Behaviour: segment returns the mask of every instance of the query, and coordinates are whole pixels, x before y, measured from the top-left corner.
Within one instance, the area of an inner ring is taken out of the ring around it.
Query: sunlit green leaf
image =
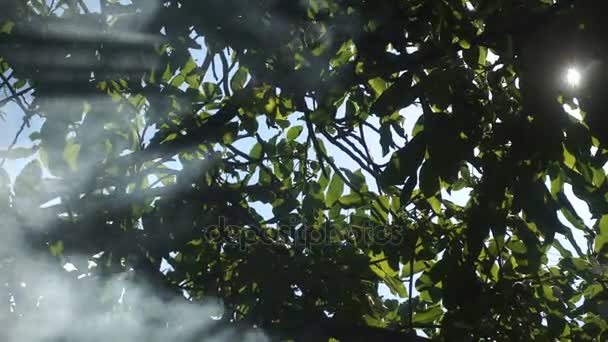
[[[288,140],[294,140],[298,138],[302,132],[303,131],[303,127],[301,126],[293,126],[288,130],[287,135],[286,134]]]
[[[261,144],[260,143],[256,143],[252,148],[249,154],[249,155],[252,159],[257,160],[261,159],[263,154],[263,148]]]
[[[240,67],[236,72],[232,78],[230,82],[231,90],[236,91],[240,90],[244,87],[248,77],[248,72],[246,68]]]
[[[66,162],[72,171],[77,171],[78,169],[78,157],[81,146],[72,142],[68,143],[68,145],[67,143],[63,152],[63,158]]]
[[[344,188],[344,184],[342,179],[335,173],[332,178],[327,191],[326,200],[327,205],[331,207],[342,195]]]

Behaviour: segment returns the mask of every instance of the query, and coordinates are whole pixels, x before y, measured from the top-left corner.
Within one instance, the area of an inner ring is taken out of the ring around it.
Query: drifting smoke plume
[[[96,273],[97,263],[103,262],[99,254],[91,257],[63,254],[54,259],[46,253],[41,253],[32,247],[28,231],[32,227],[43,232],[50,222],[43,216],[28,217],[24,208],[35,206],[38,201],[34,198],[29,201],[13,204],[22,209],[18,215],[10,214],[5,203],[0,203],[0,277],[2,308],[0,315],[0,341],[54,342],[141,341],[250,341],[255,342],[268,340],[264,334],[254,329],[226,326],[230,320],[218,300],[209,299],[204,303],[194,303],[179,295],[170,295],[137,279],[137,272],[127,267],[127,271],[109,276]],[[0,181],[0,194],[7,195],[6,175]],[[58,254],[63,245],[48,245],[52,253]]]
[[[18,245],[14,235],[2,234],[2,251],[10,251],[10,261],[4,255],[0,265],[3,281],[4,308],[0,313],[0,341],[50,342],[103,341],[233,341],[237,340],[257,342],[268,340],[260,331],[223,327],[219,319],[222,313],[219,303],[195,304],[180,296],[170,300],[160,299],[154,291],[130,280],[130,273],[124,273],[105,280],[97,279],[84,273],[80,277],[72,264],[67,264],[65,271],[56,264],[27,253],[27,247]],[[2,219],[5,229],[8,220]]]
[[[209,299],[204,303],[194,303],[183,296],[162,294],[155,287],[136,280],[136,272],[127,266],[122,273],[102,276],[96,272],[96,264],[102,262],[102,258],[88,255],[63,255],[61,244],[48,246],[55,257],[51,258],[33,248],[29,233],[33,229],[38,236],[51,226],[64,209],[39,210],[41,204],[67,194],[78,197],[83,193],[82,186],[94,177],[98,165],[105,160],[93,157],[96,151],[84,149],[100,142],[100,146],[107,148],[101,136],[110,128],[106,122],[125,115],[116,110],[117,103],[99,104],[95,93],[97,81],[138,77],[157,66],[160,60],[156,48],[161,42],[161,35],[145,32],[147,20],[156,13],[157,5],[137,12],[132,19],[120,17],[111,25],[100,15],[78,16],[68,21],[49,17],[39,17],[26,24],[18,24],[10,41],[0,44],[0,54],[20,77],[36,80],[36,97],[31,110],[45,117],[46,123],[32,115],[30,122],[33,126],[42,126],[42,145],[46,146],[46,167],[65,157],[70,148],[80,154],[73,162],[83,179],[67,181],[68,169],[61,169],[59,177],[40,179],[41,170],[37,163],[27,166],[34,183],[9,184],[8,177],[0,167],[0,292],[2,303],[0,314],[0,341],[50,342],[143,341],[267,341],[265,335],[256,329],[236,327],[230,323],[231,318],[218,300]],[[81,135],[78,141],[59,116],[72,112],[81,117]],[[105,112],[83,113],[83,107],[104,108]],[[10,112],[9,120],[18,120],[20,116]],[[48,148],[58,140],[61,149]],[[72,147],[65,149],[66,140]],[[8,170],[14,176],[18,170]],[[27,189],[32,196],[24,195]]]

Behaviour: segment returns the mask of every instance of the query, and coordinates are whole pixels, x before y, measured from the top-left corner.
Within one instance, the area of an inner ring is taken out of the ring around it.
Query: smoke
[[[142,280],[138,273],[126,264],[122,273],[107,275],[97,271],[97,263],[105,262],[98,256],[63,253],[63,242],[49,242],[47,251],[42,251],[30,237],[44,235],[66,211],[61,201],[42,209],[40,205],[66,195],[77,198],[84,193],[81,185],[87,182],[69,177],[78,174],[93,177],[100,160],[90,147],[99,145],[108,149],[102,138],[112,116],[126,116],[116,110],[118,104],[84,93],[81,89],[95,89],[93,80],[112,79],[115,75],[141,77],[142,73],[158,66],[159,58],[156,49],[162,42],[160,34],[150,34],[145,26],[158,9],[158,4],[145,8],[130,17],[116,16],[111,26],[99,16],[83,16],[70,21],[41,17],[29,23],[18,23],[11,41],[0,45],[0,56],[6,59],[19,77],[36,79],[38,90],[44,86],[46,96],[36,98],[37,111],[45,114],[46,119],[41,130],[47,160],[41,171],[38,162],[28,165],[29,179],[19,177],[12,183],[0,167],[0,295],[0,341],[50,342],[145,341],[268,341],[266,335],[258,329],[236,325],[219,299],[206,298],[204,302],[192,300],[178,294],[169,294]],[[71,148],[81,149],[72,160],[74,170],[63,168],[59,178],[48,179],[49,163],[63,164],[70,149],[63,149],[67,141],[72,141]],[[73,112],[73,121],[83,125],[81,137],[70,137],[67,124],[55,117]],[[104,113],[84,113],[83,107],[106,108]],[[133,147],[114,142],[113,148],[134,151]],[[20,116],[12,113],[7,120],[20,120]],[[47,146],[57,144],[57,152]],[[134,136],[124,140],[138,142]],[[129,130],[128,119],[123,126]],[[131,113],[130,117],[141,115]]]
[[[50,238],[58,218],[66,214],[66,205],[58,198],[69,198],[81,193],[83,187],[75,179],[43,177],[38,160],[26,165],[13,183],[0,167],[0,261],[0,300],[2,304],[0,311],[0,341],[54,342],[139,341],[267,341],[265,335],[256,329],[234,326],[219,299],[207,297],[204,302],[196,302],[178,294],[171,293],[143,280],[138,271],[131,268],[127,262],[119,268],[124,271],[113,275],[101,275],[97,268],[105,259],[100,255],[84,255],[68,251],[69,244],[88,244],[81,249],[90,251],[90,241],[77,241],[68,235],[85,234],[93,230],[102,231],[106,226],[91,226],[90,222],[75,223],[60,231],[61,241]],[[95,171],[96,160],[90,160],[84,155],[77,164],[81,174],[92,175]],[[95,200],[80,196],[80,203],[88,203],[92,206],[90,214],[103,209]],[[78,100],[74,99],[63,102],[66,108]],[[205,167],[201,161],[194,168],[199,170]],[[113,242],[136,244],[130,240]],[[125,203],[112,203],[116,208]],[[157,276],[162,277],[160,268]]]
[[[4,185],[0,176],[0,299],[4,305],[0,312],[0,341],[52,342],[143,341],[268,341],[266,335],[258,329],[236,325],[219,299],[208,298],[203,302],[196,302],[178,294],[169,294],[142,280],[136,266],[134,271],[126,260],[119,274],[101,275],[101,264],[107,259],[90,255],[92,245],[117,244],[137,244],[134,240],[123,236],[146,235],[146,226],[133,235],[103,236],[104,232],[115,235],[105,217],[98,222],[94,216],[97,211],[116,211],[131,204],[119,201],[113,192],[118,184],[135,185],[138,176],[120,169],[118,158],[111,161],[115,167],[110,171],[108,156],[128,157],[139,150],[137,144],[148,143],[145,122],[156,111],[166,115],[172,102],[179,102],[178,94],[171,99],[151,98],[140,108],[108,84],[116,80],[140,81],[145,89],[151,71],[162,65],[158,51],[165,37],[147,26],[161,9],[156,1],[139,1],[151,6],[129,14],[101,15],[77,15],[68,20],[38,17],[29,22],[17,22],[10,41],[0,44],[0,54],[12,68],[17,78],[28,79],[36,92],[31,110],[41,117],[31,117],[32,125],[41,127],[38,137],[32,140],[41,147],[37,156],[42,162],[42,170],[32,165],[32,178],[19,186],[19,176],[11,188],[11,209],[2,208],[2,200],[10,196],[1,189]],[[275,17],[271,25],[260,26],[259,20],[264,14],[252,7],[238,9],[246,14],[237,20],[239,25],[220,23],[242,36],[246,46],[262,47],[270,43],[280,45],[294,28],[286,10]],[[203,161],[180,164],[179,180],[164,188],[181,190],[181,186],[189,187],[209,164]],[[337,38],[333,28],[319,25],[307,29],[306,43],[321,41],[328,46]],[[58,236],[62,241],[50,238],[51,231],[58,219],[70,216],[70,201],[79,203],[75,217]],[[46,247],[47,251],[39,252],[41,241],[50,241]],[[93,230],[99,235],[94,238],[84,235]],[[69,252],[75,245],[82,253]],[[10,115],[9,120],[20,119],[19,115]],[[107,83],[101,90],[100,81]],[[30,235],[38,237],[33,243]]]
[[[160,62],[157,49],[164,42],[161,33],[151,31],[148,26],[158,12],[159,4],[151,0],[148,5],[140,8],[132,14],[120,13],[109,15],[94,14],[76,15],[68,19],[51,16],[33,16],[31,20],[16,22],[8,39],[0,44],[0,54],[21,77],[36,79],[38,91],[43,86],[51,91],[75,92],[90,88],[91,80],[140,78],[141,74],[157,67]]]
[[[210,299],[203,303],[194,303],[181,296],[161,296],[157,290],[134,280],[135,272],[129,271],[106,278],[95,275],[96,258],[71,256],[63,268],[59,259],[46,258],[30,249],[16,219],[5,214],[1,219],[2,224],[0,248],[0,267],[3,307],[0,313],[0,341],[52,342],[103,341],[229,341],[237,340],[250,341],[267,341],[265,335],[255,329],[226,326],[230,319],[223,314],[221,301]],[[75,265],[85,265],[84,269],[77,269]],[[61,247],[51,246],[51,250]]]

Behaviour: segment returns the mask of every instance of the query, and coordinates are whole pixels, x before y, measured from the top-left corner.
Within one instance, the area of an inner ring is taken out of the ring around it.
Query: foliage
[[[167,0],[154,7],[151,0],[103,1],[99,14],[78,1],[30,2],[6,0],[0,6],[0,48],[3,88],[24,110],[24,124],[39,118],[43,122],[28,146],[3,150],[1,158],[34,158],[11,185],[0,169],[0,209],[26,232],[32,249],[64,262],[74,255],[93,256],[103,251],[94,272],[101,278],[133,269],[135,277],[169,294],[185,290],[193,302],[219,296],[225,305],[222,321],[255,325],[277,339],[328,340],[425,340],[416,333],[438,340],[606,340],[608,205],[605,165],[608,158],[608,126],[602,94],[606,55],[604,7],[595,1],[403,0],[373,1],[335,0],[274,1],[216,0]],[[575,89],[562,83],[563,69],[573,62],[586,66],[583,85]],[[597,223],[590,228],[576,212],[565,189],[569,188],[587,205]],[[465,205],[456,204],[448,194],[470,193]],[[564,104],[580,108],[581,120],[566,114]],[[396,299],[388,299],[379,294],[380,285],[387,287]],[[403,127],[420,111],[412,133]],[[587,239],[587,246],[578,246],[573,230]],[[166,274],[158,270],[165,259],[174,269]],[[52,206],[40,206],[58,197]],[[574,248],[561,246],[566,239]]]

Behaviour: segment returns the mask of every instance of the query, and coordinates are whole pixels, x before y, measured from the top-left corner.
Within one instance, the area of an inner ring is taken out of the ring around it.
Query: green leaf
[[[328,188],[326,196],[326,203],[328,207],[331,207],[342,195],[344,188],[344,184],[342,179],[338,175],[334,173]]]
[[[595,239],[594,248],[595,252],[599,252],[608,242],[608,213],[599,219],[596,224],[598,233]]]
[[[423,261],[415,261],[413,267],[413,274],[416,274],[426,270],[430,268],[430,265],[428,261],[427,261],[421,260]],[[410,270],[410,262],[407,262],[402,268],[401,273],[401,277],[404,278],[408,277],[411,275]]]
[[[288,140],[292,141],[298,138],[302,132],[303,131],[303,127],[301,126],[294,126],[290,128],[287,133],[286,136]]]
[[[161,144],[169,142],[175,140],[179,135],[176,133],[175,132],[168,134],[161,142]]]
[[[407,298],[408,295],[407,290],[404,283],[397,278],[393,277],[386,277],[384,280],[385,283],[391,292],[391,293],[400,297],[401,298]]]
[[[62,240],[60,240],[55,243],[50,244],[49,248],[52,255],[56,257],[62,255],[64,250],[64,244]]]
[[[333,115],[328,111],[321,108],[320,108],[316,110],[315,110],[310,113],[310,120],[314,123],[322,127],[329,125],[331,123],[333,119]]]
[[[382,150],[382,155],[383,157],[387,155],[390,149],[391,144],[393,144],[393,140],[392,135],[391,128],[390,124],[382,124],[380,128],[380,143]]]
[[[557,240],[557,239],[553,241],[553,245],[558,251],[562,257],[563,258],[570,258],[572,257],[572,253],[567,249]]]
[[[474,46],[474,47],[467,49],[463,51],[463,58],[465,62],[471,69],[477,70],[485,66],[487,59],[487,48],[479,46]]]
[[[436,69],[429,74],[423,81],[424,90],[430,103],[441,110],[445,110],[451,103],[454,84],[455,82],[454,77],[455,73],[447,70],[438,70]]]
[[[363,202],[363,198],[359,195],[355,193],[341,197],[339,200],[340,205],[341,204],[343,208],[351,208],[356,207],[362,204]]]
[[[263,154],[263,147],[260,143],[256,143],[252,148],[249,154],[250,157],[255,160],[259,160],[262,158]]]
[[[63,153],[63,158],[66,162],[71,170],[73,171],[77,171],[78,169],[78,157],[81,146],[78,144],[73,143],[75,142],[68,142],[65,147]]]
[[[167,64],[167,65],[161,77],[162,77],[162,81],[165,83],[168,83],[171,79],[173,75],[170,64]]]
[[[203,85],[203,91],[204,99],[208,101],[209,101],[221,95],[221,92],[219,88],[215,83],[209,82],[204,82]]]
[[[423,138],[423,135],[417,135],[401,149],[393,153],[389,164],[380,176],[380,181],[383,186],[394,185],[399,185],[403,183],[407,177],[415,176],[419,166],[424,156],[426,149]]]
[[[442,306],[436,305],[425,311],[417,313],[414,314],[412,321],[414,323],[428,324],[434,322],[442,316],[443,312],[443,311],[441,307]]]
[[[398,271],[393,269],[390,265],[387,258],[383,252],[376,254],[370,253],[370,269],[375,273],[382,279],[385,279],[389,277],[397,277],[399,273]]]
[[[368,82],[376,94],[378,96],[379,96],[386,90],[388,85],[382,78],[378,77],[372,79]]]
[[[441,201],[436,197],[431,197],[427,199],[428,203],[430,204],[433,211],[438,215],[442,214],[441,213]]]
[[[557,176],[551,182],[551,195],[555,198],[557,198],[558,193],[559,193],[563,192],[564,182],[564,177],[563,172],[559,172]]]
[[[320,177],[319,175],[318,183],[320,186],[321,190],[325,190],[326,189],[328,185],[330,180],[326,177],[324,173],[321,173]]]
[[[16,90],[18,90],[22,88],[26,85],[26,80],[24,79],[19,79],[13,84],[13,88]]]
[[[375,209],[373,212],[375,216],[381,219],[381,223],[383,224],[387,222],[388,222],[388,213],[387,211],[389,207],[389,198],[386,196],[378,196],[372,203],[372,208]]]
[[[593,185],[597,187],[597,188],[601,187],[606,179],[606,175],[603,169],[601,168],[592,168],[593,176]]]
[[[357,189],[362,193],[367,191],[368,190],[366,182],[366,179],[361,170],[362,169],[358,169],[353,172],[345,168],[340,168],[340,169],[344,174],[351,184],[353,186]]]
[[[185,81],[185,77],[183,74],[179,74],[173,78],[173,79],[170,84],[175,87],[178,87],[182,85]]]
[[[543,285],[542,287],[542,291],[545,298],[550,301],[553,302],[559,301],[558,300],[558,298],[554,295],[552,286],[547,285]]]
[[[10,34],[12,31],[15,25],[15,22],[11,21],[5,21],[0,28],[0,33]]]
[[[417,86],[412,86],[412,75],[409,73],[405,73],[389,88],[383,92],[370,108],[370,112],[378,115],[382,117],[390,115],[396,111],[409,106],[419,97]]]
[[[351,57],[353,57],[355,50],[352,40],[349,40],[343,44],[332,59],[331,64],[334,69],[341,66],[348,62]]]
[[[428,198],[433,196],[439,192],[440,188],[440,182],[434,166],[430,161],[426,161],[422,166],[420,173],[420,189],[424,196]]]
[[[527,249],[525,245],[522,241],[511,240],[506,244],[507,248],[508,248],[515,253],[524,254],[527,252]]]
[[[567,167],[571,169],[575,169],[576,160],[575,156],[571,153],[570,153],[566,147],[563,147],[563,157],[564,163]]]
[[[467,40],[461,39],[458,42],[461,48],[465,49],[466,50],[470,49],[471,45],[470,44]]]
[[[41,132],[34,131],[36,132],[32,132],[29,136],[30,140],[33,141],[40,140],[42,137],[40,133]]]
[[[191,57],[190,57],[184,66],[181,68],[180,73],[185,76],[189,75],[192,71],[196,69],[197,66],[193,58]]]
[[[239,67],[239,68],[236,72],[232,78],[230,82],[230,86],[233,91],[237,91],[243,89],[247,80],[248,76],[248,72],[246,68],[242,67]]]

